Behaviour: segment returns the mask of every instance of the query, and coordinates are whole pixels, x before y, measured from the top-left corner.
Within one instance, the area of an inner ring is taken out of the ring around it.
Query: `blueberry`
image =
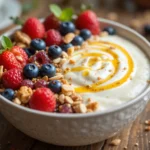
[[[36,38],[38,39],[33,39],[30,44],[30,47],[35,50],[45,50],[46,49],[46,45],[44,41],[41,39]]]
[[[14,98],[14,94],[15,94],[14,90],[10,89],[5,89],[1,94],[1,95],[10,100],[12,100]]]
[[[144,26],[144,31],[145,35],[150,35],[150,24],[148,24]]]
[[[90,30],[86,29],[83,29],[81,30],[79,35],[85,40],[86,40],[92,36],[90,35],[92,35]]]
[[[43,76],[53,77],[56,73],[56,69],[54,65],[50,64],[46,64],[42,65],[42,66],[40,70],[40,74],[43,78]]]
[[[38,67],[34,64],[30,63],[31,64],[28,64],[24,67],[23,72],[25,77],[30,79],[35,78],[38,76],[39,72],[39,71]]]
[[[71,43],[65,44],[65,43],[60,46],[61,47],[63,51],[67,52],[68,48],[72,47],[73,45]]]
[[[50,81],[48,85],[48,88],[50,88],[52,92],[56,93],[60,93],[61,92],[61,88],[62,86],[61,82],[60,82],[57,80],[52,80],[54,81]]]
[[[84,41],[82,37],[80,36],[75,36],[71,43],[74,45],[81,45],[83,42]]]
[[[112,27],[107,27],[102,30],[108,32],[109,35],[115,35],[116,34],[116,30]]]
[[[35,50],[28,48],[24,48],[24,50],[28,56],[29,57],[30,57],[35,54]]]
[[[76,31],[75,30],[75,25],[71,22],[62,22],[60,25],[60,32],[62,35],[66,35],[68,33]]]
[[[49,47],[48,52],[49,57],[54,58],[54,59],[60,56],[62,52],[62,50],[59,46],[55,45],[53,45]]]

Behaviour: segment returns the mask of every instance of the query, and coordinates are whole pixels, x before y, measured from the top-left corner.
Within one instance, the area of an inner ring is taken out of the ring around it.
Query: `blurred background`
[[[76,12],[80,12],[80,6],[84,7],[83,3],[84,4],[91,6],[94,11],[96,11],[99,17],[105,18],[119,22],[129,26],[142,34],[147,38],[150,39],[150,0],[0,0],[0,33],[2,33],[9,29],[13,26],[12,24],[12,20],[10,20],[10,16],[17,17],[15,16],[20,16],[20,18],[25,20],[26,18],[30,16],[34,16],[39,17],[39,18],[48,16],[50,12],[48,5],[52,3],[56,3],[60,5],[61,7],[65,7],[69,6],[73,7]]]

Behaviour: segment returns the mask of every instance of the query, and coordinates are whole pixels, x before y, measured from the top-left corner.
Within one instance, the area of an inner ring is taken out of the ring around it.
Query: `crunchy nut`
[[[102,37],[105,37],[109,35],[107,31],[104,31],[100,33],[101,38]]]
[[[68,54],[67,53],[63,51],[62,54],[63,59],[64,58],[68,58]]]
[[[119,139],[116,139],[112,140],[110,144],[113,146],[118,146],[120,144],[121,140]]]
[[[68,81],[66,79],[62,79],[61,82],[64,84],[68,84]]]
[[[74,47],[70,47],[69,49],[68,47],[67,53],[69,56],[73,56],[72,55],[74,51]]]
[[[73,93],[71,96],[74,101],[82,101],[82,99],[81,95],[75,94],[77,93]]]
[[[66,92],[65,95],[67,96],[71,96],[72,94],[72,92]]]
[[[4,67],[2,66],[0,66],[0,80],[4,72]]]
[[[74,101],[72,105],[75,106],[73,105],[77,105],[81,104],[81,101],[76,101],[75,103]]]
[[[16,98],[12,101],[16,104],[21,105],[21,101],[17,98]]]
[[[18,43],[14,44],[22,48],[25,48],[27,46],[23,43]]]
[[[14,33],[14,38],[16,42],[18,42],[29,45],[31,41],[31,38],[26,34],[20,31],[16,31],[15,35]]]
[[[62,93],[72,92],[73,94],[74,90],[73,86],[65,84],[63,84],[62,87]]]
[[[81,48],[86,48],[88,44],[89,43],[85,41],[84,43],[83,41],[83,45],[82,43]]]
[[[62,58],[57,58],[53,60],[53,63],[57,63],[56,64],[60,63],[61,59]]]
[[[63,78],[65,76],[61,75],[59,75],[49,78],[50,82],[52,80],[58,80]]]
[[[78,50],[81,49],[81,46],[77,45],[79,46],[74,46],[74,50]]]
[[[21,62],[23,62],[23,58],[20,56],[16,56],[16,59]]]
[[[66,58],[62,58],[60,61],[60,65],[62,65],[68,60]]]
[[[80,34],[80,30],[75,30],[75,35],[79,35]]]
[[[58,100],[61,104],[64,104],[65,100],[65,95],[64,94],[60,94]]]
[[[59,73],[63,72],[62,71],[62,69],[58,68],[56,68],[56,72]]]
[[[58,94],[54,94],[55,98],[58,99]]]
[[[75,60],[71,59],[69,61],[70,64],[75,64]]]
[[[33,92],[31,88],[26,86],[22,86],[18,91],[16,95],[17,97],[18,98],[19,98],[21,102],[25,104],[29,102],[29,99]]]
[[[94,111],[98,109],[98,102],[93,102],[89,103],[86,107],[88,108],[86,109],[92,109],[90,110]]]
[[[145,120],[145,124],[148,125],[150,125],[150,120]]]
[[[64,43],[70,43],[73,39],[75,36],[75,34],[73,33],[69,33],[65,35],[63,39]]]
[[[47,82],[49,78],[47,77],[49,76],[45,76],[41,78]]]
[[[86,108],[85,104],[81,104],[73,106],[73,110],[74,109],[76,113],[86,113],[87,112],[87,108]]]
[[[65,96],[65,102],[71,104],[73,104],[73,100],[68,96]]]

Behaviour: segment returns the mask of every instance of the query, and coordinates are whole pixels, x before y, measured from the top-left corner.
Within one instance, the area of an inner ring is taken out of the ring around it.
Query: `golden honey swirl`
[[[75,87],[75,91],[79,93],[92,92],[97,92],[106,90],[110,89],[115,88],[123,84],[129,79],[134,68],[134,64],[132,58],[124,48],[118,45],[111,42],[100,41],[98,42],[90,42],[88,46],[90,47],[90,45],[93,46],[97,45],[99,49],[92,47],[90,50],[94,49],[99,50],[100,53],[96,52],[87,52],[86,50],[80,51],[74,54],[73,56],[78,55],[80,55],[80,59],[89,57],[88,65],[87,67],[83,66],[74,67],[69,70],[72,72],[81,72],[82,70],[82,75],[86,77],[87,76],[89,75],[89,71],[93,69],[91,68],[96,62],[100,61],[111,62],[114,68],[114,69],[106,78],[99,80],[95,83],[92,84],[88,86],[83,86]],[[120,79],[106,85],[101,85],[105,83],[115,76],[119,69],[119,58],[117,53],[114,52],[112,48],[113,48],[116,50],[122,51],[121,52],[126,58],[128,67],[126,72],[124,76]],[[100,52],[108,53],[113,59],[110,59],[108,58],[104,60],[102,58],[103,53]],[[98,70],[102,69],[101,66]]]

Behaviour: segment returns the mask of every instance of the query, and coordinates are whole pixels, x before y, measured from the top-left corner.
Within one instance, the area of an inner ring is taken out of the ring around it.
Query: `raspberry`
[[[45,20],[43,24],[44,24],[46,31],[50,29],[58,29],[60,24],[59,20],[52,14],[50,14]]]
[[[45,86],[47,86],[47,82],[44,80],[39,80],[34,84],[35,88],[47,87]]]
[[[43,38],[45,33],[45,30],[44,25],[36,18],[32,17],[28,19],[23,26],[22,31],[30,36],[32,39],[37,38]]]
[[[59,107],[59,112],[62,113],[73,113],[72,107],[68,104],[64,104]]]
[[[61,35],[60,34],[57,30],[51,29],[47,31],[45,35],[45,41],[47,45],[47,46],[56,45],[60,45],[62,41]]]
[[[11,69],[4,73],[2,77],[2,82],[5,88],[10,88],[15,90],[16,89],[20,88],[21,84],[23,80],[23,78],[22,71],[19,69],[18,69],[14,68],[16,69]]]
[[[46,64],[50,62],[50,60],[48,56],[45,51],[40,51],[38,52],[34,55],[31,57],[30,56],[29,62],[33,62],[31,63],[37,62],[42,65],[42,64]]]
[[[91,31],[92,33],[92,34],[96,35],[100,33],[100,24],[95,13],[93,11],[89,10],[82,12],[78,17],[76,21],[76,24],[77,28],[82,29],[87,29]]]
[[[56,104],[56,100],[54,96],[54,95],[50,89],[46,88],[38,88],[33,94],[30,99],[29,104],[29,106],[33,109],[39,110],[42,111],[53,112],[55,110]]]
[[[34,84],[31,80],[25,79],[27,80],[23,80],[21,84],[21,86],[25,86],[29,87],[33,89],[34,85]]]

